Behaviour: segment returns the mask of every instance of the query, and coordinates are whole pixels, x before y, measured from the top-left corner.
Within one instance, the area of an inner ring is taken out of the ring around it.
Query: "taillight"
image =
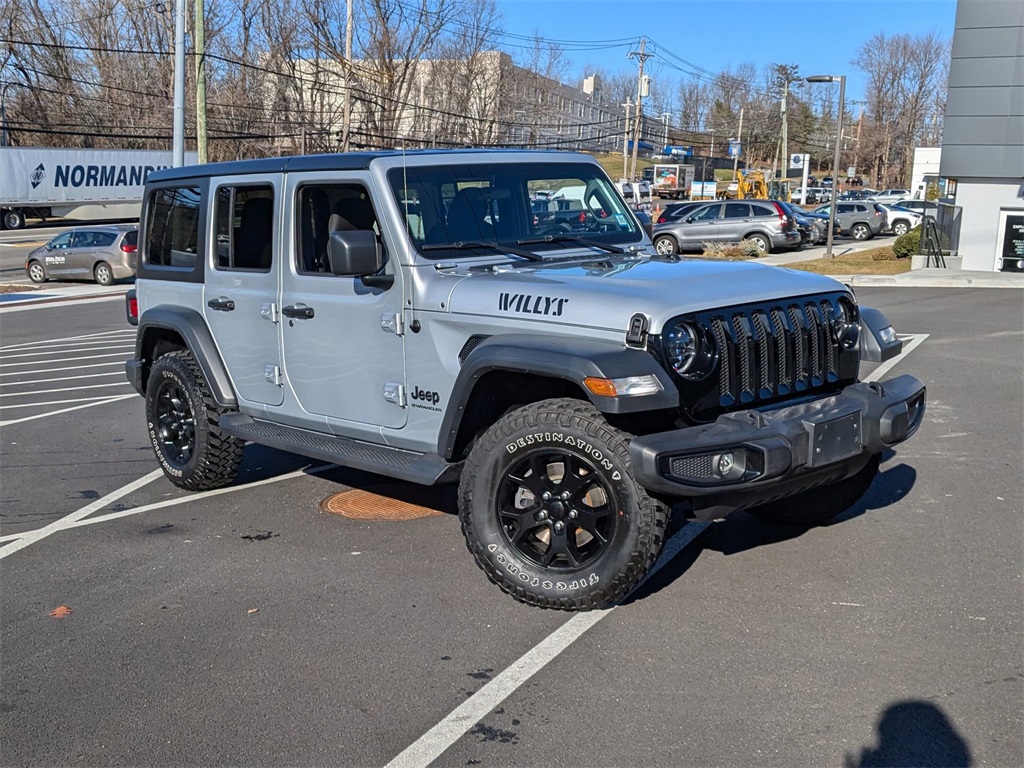
[[[667,222],[667,217],[663,215],[662,215],[658,218],[656,223],[661,224],[662,224]]]
[[[126,303],[125,307],[127,320],[130,325],[135,326],[139,325],[139,308],[136,291],[135,289],[130,289],[126,295]]]
[[[120,250],[125,253],[135,253],[137,250],[137,245],[133,245],[125,243],[120,244]]]
[[[784,226],[787,222],[787,215],[785,211],[780,204],[776,202],[773,204],[780,218],[780,221]]]

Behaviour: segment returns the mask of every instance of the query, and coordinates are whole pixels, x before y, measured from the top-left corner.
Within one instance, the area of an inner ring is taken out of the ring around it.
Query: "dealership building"
[[[963,260],[963,270],[1024,271],[1024,88],[1024,3],[1019,0],[958,0],[943,133],[939,173],[946,181],[945,192],[959,210],[959,237],[954,246]]]

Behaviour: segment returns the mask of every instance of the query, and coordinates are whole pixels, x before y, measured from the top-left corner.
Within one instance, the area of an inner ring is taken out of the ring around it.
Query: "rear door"
[[[753,222],[750,204],[745,202],[727,202],[724,206],[724,212],[719,226],[718,239],[725,241],[739,241],[750,229]]]
[[[281,371],[280,315],[278,309],[278,264],[281,260],[282,244],[280,221],[280,173],[215,178],[210,188],[211,214],[207,218],[207,267],[203,299],[205,317],[240,400],[252,404],[278,405],[283,402],[284,392]]]
[[[86,231],[73,231],[69,248],[64,252],[65,260],[59,268],[59,273],[68,276],[91,276],[92,268],[96,250],[94,244],[94,232]],[[52,270],[56,274],[58,270]]]

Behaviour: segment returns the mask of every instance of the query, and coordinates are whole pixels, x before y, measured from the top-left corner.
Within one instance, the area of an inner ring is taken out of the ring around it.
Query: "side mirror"
[[[374,232],[370,230],[352,230],[350,231],[335,231],[331,233],[328,245],[328,251],[332,273],[337,276],[361,277],[376,273],[383,265],[382,252]]]

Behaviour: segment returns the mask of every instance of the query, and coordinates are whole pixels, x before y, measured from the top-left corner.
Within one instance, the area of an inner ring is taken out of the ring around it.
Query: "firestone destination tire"
[[[482,435],[465,462],[459,494],[459,514],[467,546],[490,580],[517,600],[540,607],[565,610],[588,610],[610,606],[622,598],[647,574],[662,549],[668,518],[667,506],[648,496],[632,475],[626,435],[611,427],[590,403],[571,399],[553,399],[525,406],[504,416]]]
[[[814,488],[797,495],[747,510],[752,515],[768,523],[808,527],[825,525],[854,505],[867,491],[879,472],[880,456],[876,454],[870,458],[865,466],[854,475],[838,483]]]
[[[157,458],[165,474],[172,483],[181,488],[194,491],[214,489],[229,484],[235,477],[242,458],[245,442],[222,432],[218,425],[223,409],[217,409],[197,363],[189,351],[177,351],[160,356],[153,365],[148,380],[146,396],[146,410],[148,433]]]

